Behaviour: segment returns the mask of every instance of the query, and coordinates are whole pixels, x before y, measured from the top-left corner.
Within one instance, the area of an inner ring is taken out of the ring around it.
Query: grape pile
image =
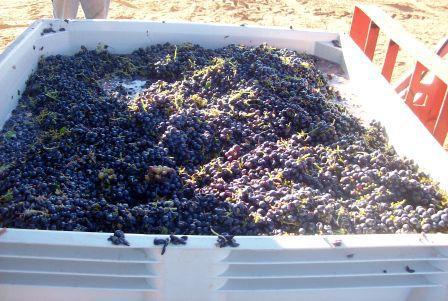
[[[447,197],[411,160],[399,157],[389,145],[381,124],[366,125],[350,114],[340,101],[340,96],[328,85],[324,76],[315,66],[315,58],[296,52],[267,46],[249,47],[232,45],[212,51],[192,44],[175,45],[165,44],[138,50],[129,55],[114,55],[103,49],[91,51],[84,48],[74,56],[49,56],[40,61],[36,72],[31,75],[17,107],[0,133],[0,227],[74,231],[143,233],[203,235],[217,233],[231,242],[234,235],[318,234],[436,232],[448,229]],[[147,81],[144,91],[131,96],[123,86],[118,86],[109,94],[103,89],[102,82],[116,78]]]

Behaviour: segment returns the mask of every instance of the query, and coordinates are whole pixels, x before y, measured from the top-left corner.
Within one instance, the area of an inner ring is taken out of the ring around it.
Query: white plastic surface
[[[107,239],[110,234],[9,229],[0,239],[0,300],[120,300],[269,300],[275,296],[281,300],[324,300],[329,297],[333,300],[357,300],[364,295],[363,300],[446,300],[446,290],[448,262],[448,237],[442,234],[424,235],[364,235],[330,236],[265,237],[238,237],[239,248],[219,248],[215,246],[216,238],[208,236],[190,236],[186,246],[168,246],[166,253],[161,256],[161,248],[153,245],[153,238],[165,236],[130,234],[126,235],[131,246],[112,246]],[[339,239],[343,242],[340,247],[334,247],[333,242]],[[420,299],[412,299],[416,293]],[[410,273],[407,267],[415,272]]]
[[[106,240],[110,234],[9,229],[0,238],[0,301],[19,300],[47,301],[56,300],[233,300],[338,300],[435,301],[448,300],[448,235],[372,235],[273,237],[236,237],[241,247],[220,249],[215,246],[216,237],[190,236],[186,246],[168,246],[165,256],[160,255],[161,247],[152,245],[154,238],[161,235],[125,235],[132,246],[113,246]],[[212,48],[234,43],[256,45],[266,42],[273,46],[293,49],[313,54],[340,64],[344,67],[350,79],[348,85],[353,91],[362,109],[385,125],[392,142],[399,152],[412,158],[444,186],[448,188],[448,158],[436,142],[365,58],[350,39],[336,33],[241,26],[123,21],[37,21],[0,56],[0,126],[4,123],[16,103],[28,77],[35,67],[41,55],[62,54],[73,54],[83,45],[91,49],[106,44],[113,53],[128,53],[136,48],[164,42],[178,43],[189,42]],[[51,23],[56,32],[41,36],[41,31]],[[333,47],[330,42],[339,38],[342,42],[342,49]],[[334,247],[332,243],[339,238],[343,241],[341,247]]]

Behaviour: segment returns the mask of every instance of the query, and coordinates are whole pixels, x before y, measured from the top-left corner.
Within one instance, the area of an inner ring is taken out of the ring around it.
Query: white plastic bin
[[[153,239],[164,235],[125,234],[131,246],[113,246],[106,239],[111,234],[9,229],[0,238],[0,300],[78,300],[258,300],[344,300],[437,301],[448,300],[448,234],[418,235],[360,235],[330,236],[236,237],[240,247],[219,249],[215,245],[216,237],[204,236],[190,236],[186,246],[168,246],[165,255],[161,256],[161,247],[153,245]],[[41,55],[74,54],[83,45],[90,49],[106,44],[112,53],[129,53],[137,48],[159,43],[196,43],[209,48],[221,47],[230,44],[258,45],[265,42],[273,46],[293,49],[306,52],[340,64],[350,78],[346,87],[352,91],[363,110],[383,123],[392,143],[400,154],[412,158],[447,190],[448,186],[448,156],[350,39],[337,33],[273,28],[185,23],[130,21],[78,21],[44,20],[33,23],[0,57],[0,126],[5,122],[24,88],[26,80],[36,66]],[[330,41],[340,39],[343,48],[335,48]],[[53,27],[55,33],[40,35],[47,27]],[[342,240],[342,246],[334,247],[333,241]]]

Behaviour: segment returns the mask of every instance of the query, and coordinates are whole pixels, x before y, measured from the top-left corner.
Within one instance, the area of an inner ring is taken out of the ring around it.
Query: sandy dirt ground
[[[213,22],[239,24],[251,24],[300,28],[323,29],[333,31],[348,32],[355,3],[360,2],[372,3],[381,7],[399,22],[411,33],[431,48],[444,36],[448,36],[448,0],[387,0],[365,1],[339,0],[194,0],[175,1],[169,0],[112,0],[109,17],[113,19],[184,20],[202,22]],[[52,6],[50,0],[33,1],[29,0],[1,0],[0,9],[0,52],[12,41],[33,21],[37,19],[52,17]],[[410,57],[400,52],[395,78],[412,63]],[[377,62],[384,56],[386,38],[380,35],[378,50]],[[80,8],[78,18],[84,17]]]

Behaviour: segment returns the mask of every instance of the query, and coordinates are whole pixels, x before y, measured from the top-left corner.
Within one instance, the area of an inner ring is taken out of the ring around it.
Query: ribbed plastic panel
[[[134,248],[78,246],[68,246],[48,244],[6,243],[0,240],[0,300],[23,300],[31,298],[35,300],[137,300],[145,296],[152,296],[156,290],[159,282],[158,261],[153,257],[152,250],[141,248]]]
[[[168,246],[165,254],[161,256],[161,247],[153,245],[154,235],[125,235],[131,246],[113,246],[107,239],[110,234],[8,229],[0,238],[0,301],[25,300],[100,300],[217,300],[320,300],[345,301],[349,300],[414,301],[438,301],[447,300],[448,271],[448,235],[372,235],[273,237],[237,237],[240,247],[219,249],[215,245],[216,237],[204,236],[190,236],[186,246]],[[340,240],[340,246],[334,247],[335,240]]]
[[[227,266],[224,272],[220,274],[219,278],[225,280],[219,291],[226,295],[226,300],[246,300],[249,294],[251,300],[271,300],[275,298],[283,300],[356,300],[445,300],[445,287],[448,282],[448,257],[444,255],[446,249],[429,246],[410,247],[377,247],[353,248],[307,249],[276,251],[264,251],[234,250],[221,263]]]
[[[9,285],[83,288],[149,292],[154,291],[156,286],[155,281],[158,277],[157,268],[157,262],[148,250],[142,249],[107,248],[75,246],[55,246],[40,244],[0,243],[0,284]]]

